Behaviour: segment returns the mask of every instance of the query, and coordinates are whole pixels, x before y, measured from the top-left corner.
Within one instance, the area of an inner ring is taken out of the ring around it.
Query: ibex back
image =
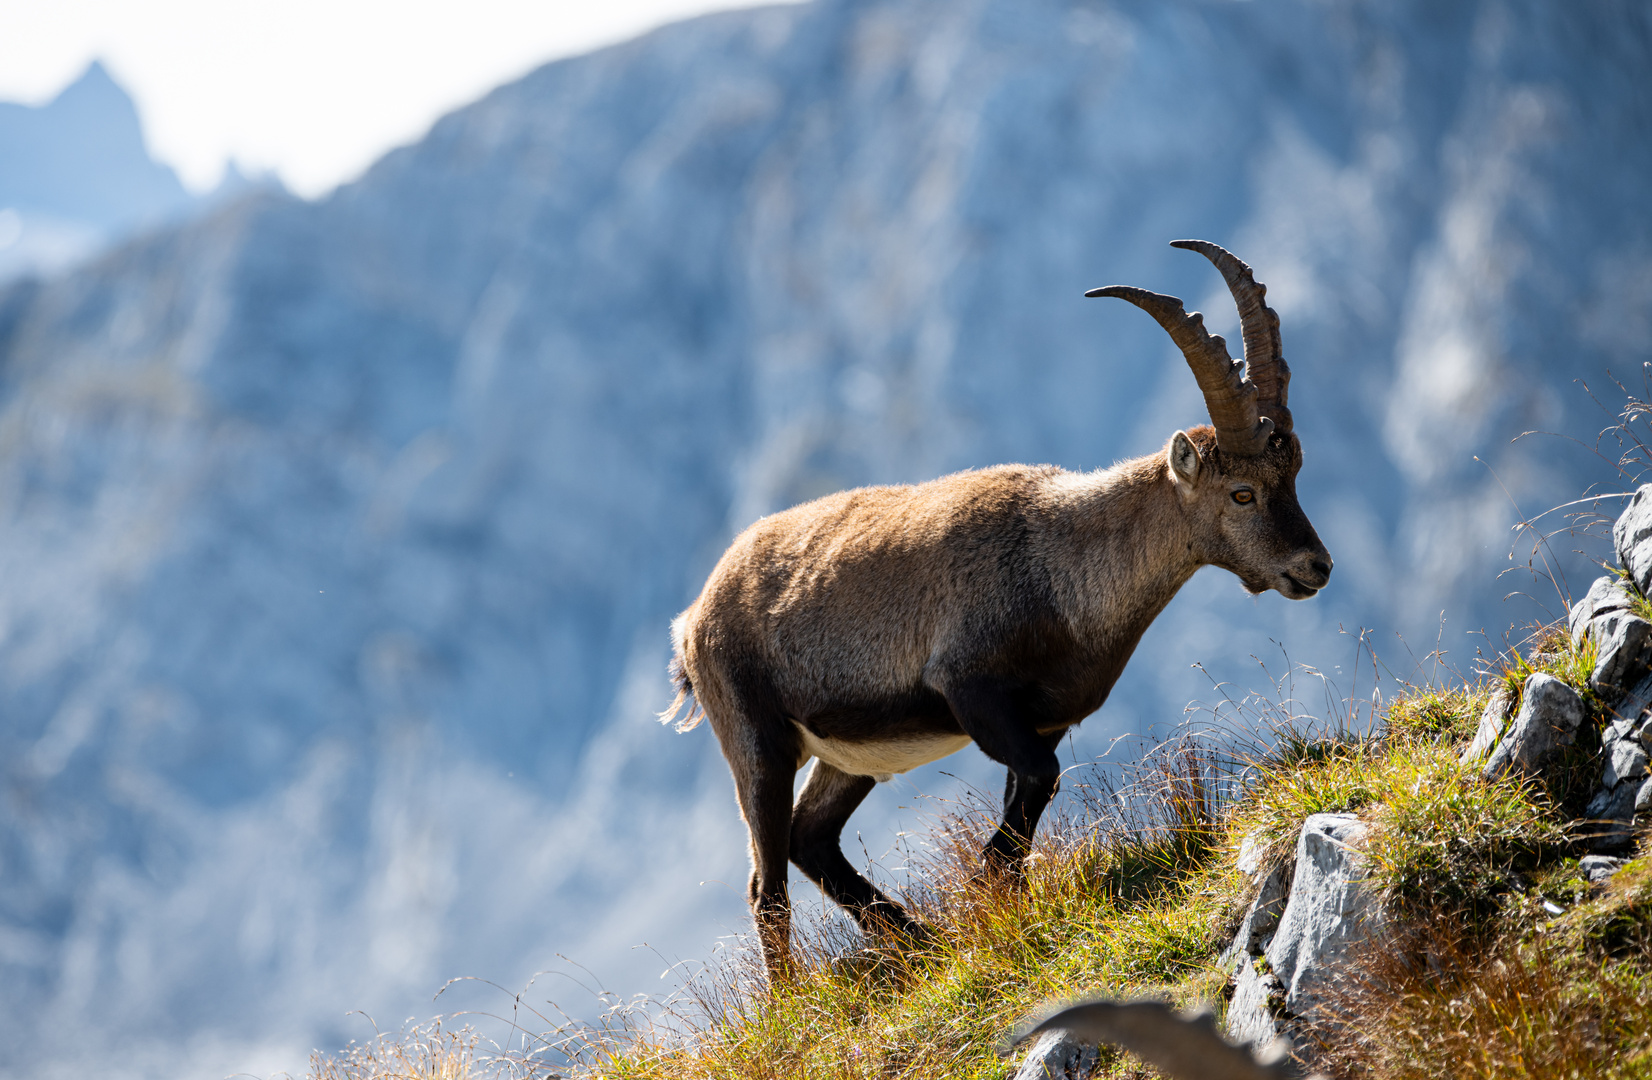
[[[1292,599],[1310,598],[1327,583],[1332,563],[1294,494],[1302,454],[1286,403],[1289,373],[1280,353],[1278,323],[1249,267],[1215,244],[1178,240],[1220,268],[1240,309],[1247,364],[1240,366],[1177,298],[1121,286],[1086,294],[1125,298],[1153,315],[1181,348],[1205,395],[1212,425],[1176,432],[1160,452],[1087,474],[1051,467],[999,466],[909,486],[858,489],[826,497],[759,520],[733,541],[695,603],[672,624],[677,698],[663,716],[668,721],[692,703],[679,731],[707,716],[733,773],[754,864],[748,890],[771,983],[789,972],[788,859],[852,914],[867,934],[917,935],[919,924],[852,867],[839,848],[842,826],[878,781],[952,753],[971,742],[1008,769],[1003,822],[982,853],[986,869],[1019,874],[1038,820],[1057,788],[1060,771],[1055,749],[1066,730],[1102,705],[1147,627],[1198,567],[1211,563],[1234,572],[1253,594],[1272,588]],[[791,799],[796,772],[812,758],[816,761],[794,807]]]

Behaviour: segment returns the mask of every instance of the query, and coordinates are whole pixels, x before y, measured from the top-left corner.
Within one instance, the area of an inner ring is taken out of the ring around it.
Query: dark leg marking
[[[983,851],[983,861],[989,870],[997,869],[1020,873],[1040,817],[1059,787],[1060,767],[1055,749],[1065,731],[1041,735],[1036,728],[1046,719],[1038,707],[1036,688],[995,677],[981,676],[961,681],[945,693],[959,725],[986,755],[1008,767],[1003,822]]]
[[[747,892],[771,986],[790,980],[793,971],[790,943],[790,908],[788,892],[792,797],[800,748],[796,734],[765,677],[739,677],[737,666],[733,677],[722,671],[724,693],[706,694],[702,700],[730,768],[741,813],[748,828],[752,866]]]
[[[789,848],[790,796],[795,770],[758,763],[747,763],[747,772],[736,771],[737,797],[749,831],[752,868],[747,892],[771,984],[789,977],[792,970],[789,942],[790,908],[787,884]]]
[[[841,850],[841,833],[849,817],[875,786],[873,778],[848,774],[817,759],[792,812],[790,841],[792,861],[834,901],[850,913],[868,936],[881,936],[890,933],[909,933],[916,923],[908,913],[854,869]]]

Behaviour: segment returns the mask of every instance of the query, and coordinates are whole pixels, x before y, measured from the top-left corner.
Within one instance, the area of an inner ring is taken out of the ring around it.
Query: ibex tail
[[[685,665],[686,641],[686,625],[689,612],[685,611],[672,621],[671,628],[673,655],[668,667],[668,674],[677,690],[676,695],[668,707],[658,715],[662,724],[669,724],[676,720],[676,731],[685,732],[696,726],[704,715],[693,695],[693,687]],[[678,715],[686,706],[688,712],[679,719]]]

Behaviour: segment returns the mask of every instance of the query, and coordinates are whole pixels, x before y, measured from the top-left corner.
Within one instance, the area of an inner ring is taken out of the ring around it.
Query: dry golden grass
[[[1024,885],[977,875],[977,852],[995,822],[987,806],[936,823],[909,871],[905,899],[934,932],[926,946],[901,950],[867,946],[839,915],[799,919],[796,981],[768,992],[756,948],[732,949],[667,1001],[615,1010],[594,1027],[567,1026],[543,1035],[576,1073],[640,1080],[823,1078],[827,1080],[1003,1080],[1014,1063],[999,1057],[1004,1035],[1052,1000],[1097,994],[1220,1006],[1225,977],[1215,963],[1249,897],[1235,863],[1242,839],[1261,840],[1267,860],[1288,861],[1303,820],[1312,813],[1348,809],[1372,820],[1371,865],[1396,931],[1351,970],[1344,988],[1343,1025],[1316,1033],[1328,1041],[1324,1061],[1339,1077],[1401,1080],[1426,1077],[1652,1077],[1652,859],[1633,865],[1600,891],[1576,872],[1578,793],[1599,779],[1587,743],[1546,782],[1490,781],[1456,759],[1476,725],[1487,691],[1480,685],[1415,687],[1388,706],[1384,723],[1363,734],[1347,721],[1306,726],[1293,702],[1257,705],[1251,728],[1189,738],[1150,750],[1120,790],[1098,774],[1077,784],[1077,795],[1042,829]],[[417,1029],[313,1064],[312,1080],[513,1080],[547,1075],[542,1065],[481,1055],[469,1034]],[[1538,669],[1580,686],[1587,663],[1549,632],[1495,676],[1516,684]],[[1106,1052],[1100,1076],[1114,1080],[1156,1075],[1118,1052]]]
[[[922,893],[907,898],[935,933],[927,947],[903,952],[853,947],[853,935],[834,922],[803,927],[799,935],[804,969],[795,982],[770,995],[757,989],[756,956],[747,954],[701,980],[690,1000],[665,1021],[637,1022],[592,1038],[581,1050],[584,1064],[605,1076],[633,1078],[906,1077],[1003,1077],[1007,1066],[997,1053],[1005,1033],[1052,998],[1082,993],[1155,994],[1186,1004],[1216,1000],[1222,980],[1213,968],[1218,932],[1233,897],[1196,869],[1211,860],[1209,824],[1165,823],[1115,831],[1080,827],[1075,820],[1045,834],[1023,886],[975,875],[976,855],[988,821],[972,816],[954,819],[937,832],[931,860],[921,873]],[[1111,1055],[1109,1076],[1152,1076]],[[1173,814],[1173,799],[1159,808]]]
[[[478,1053],[479,1037],[470,1029],[446,1030],[438,1021],[392,1033],[384,1033],[365,1043],[354,1043],[336,1057],[313,1053],[308,1074],[309,1080],[479,1080],[496,1072]]]
[[[1617,954],[1585,941],[1579,926],[1597,922],[1604,901],[1593,901],[1538,933],[1539,923],[1511,917],[1492,934],[1468,933],[1449,911],[1411,922],[1407,936],[1367,952],[1344,987],[1341,1008],[1353,1022],[1327,1033],[1327,1064],[1340,1076],[1403,1080],[1433,1080],[1443,1074],[1479,1080],[1623,1080],[1652,1077],[1652,956],[1645,910],[1635,922],[1631,943]],[[1510,915],[1546,914],[1540,905],[1515,905]]]

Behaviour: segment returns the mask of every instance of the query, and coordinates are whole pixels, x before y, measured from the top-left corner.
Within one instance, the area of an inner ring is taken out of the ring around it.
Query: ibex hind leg
[[[747,893],[771,987],[789,981],[793,972],[790,944],[790,906],[787,888],[791,824],[791,795],[797,770],[799,749],[789,722],[760,687],[742,687],[740,692],[729,692],[726,679],[715,677],[697,681],[697,691],[731,770],[741,814],[748,830],[752,868]]]
[[[748,881],[747,898],[752,911],[771,987],[791,980],[794,971],[790,944],[790,905],[787,885],[788,871],[791,791],[796,770],[764,765],[736,777],[737,795],[749,833],[752,870]]]
[[[868,937],[895,937],[909,942],[927,940],[926,928],[855,869],[842,852],[841,833],[849,817],[876,785],[872,777],[849,774],[817,759],[793,810],[791,830],[791,860],[833,900],[851,915]]]

